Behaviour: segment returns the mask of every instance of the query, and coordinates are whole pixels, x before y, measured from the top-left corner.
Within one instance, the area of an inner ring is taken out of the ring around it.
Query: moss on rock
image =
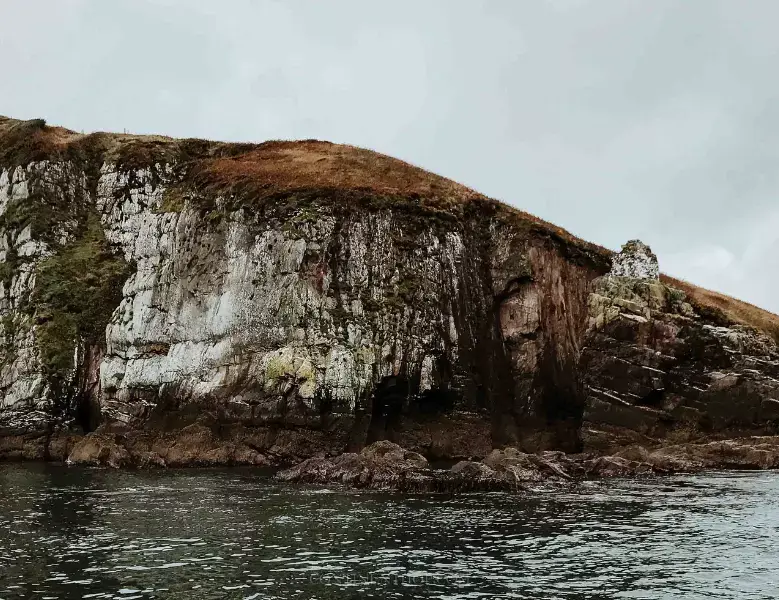
[[[123,284],[130,272],[130,266],[113,251],[105,237],[97,215],[90,213],[81,231],[53,255],[39,263],[32,298],[37,326],[36,337],[42,362],[47,375],[51,380],[63,382],[74,367],[74,353],[79,343],[104,344],[105,329],[114,310],[121,300]]]

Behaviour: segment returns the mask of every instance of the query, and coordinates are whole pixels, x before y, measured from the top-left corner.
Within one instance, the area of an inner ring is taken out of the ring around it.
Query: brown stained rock
[[[535,454],[524,453],[512,447],[499,450],[493,450],[482,462],[497,472],[517,482],[534,481],[539,481],[551,479],[560,480],[569,480],[581,474],[581,469],[575,461],[563,452],[547,451]]]
[[[46,457],[46,435],[42,433],[31,433],[24,435],[0,435],[0,459],[7,460],[44,460]]]
[[[483,462],[465,461],[460,461],[450,468],[450,473],[455,475],[471,479],[487,479],[496,477],[496,471]]]
[[[706,469],[772,469],[779,468],[779,437],[765,436],[697,443],[683,444],[661,448],[650,453],[647,460],[658,466],[675,471],[694,471]]]
[[[582,463],[586,477],[593,478],[628,477],[647,476],[657,473],[652,464],[629,460],[625,458],[614,456],[606,456],[588,460]]]
[[[758,470],[779,468],[779,436],[755,436],[706,442],[676,444],[658,448],[649,448],[637,445],[630,446],[619,451],[617,457],[632,461],[651,465],[656,473],[691,472],[713,469],[743,469]]]
[[[455,412],[421,419],[402,418],[391,440],[408,449],[421,453],[433,460],[438,459],[466,459],[481,458],[487,455],[492,449],[491,425],[488,418],[481,414],[468,412]]]
[[[338,452],[347,446],[347,437],[336,434],[328,434],[328,432],[305,428],[296,429],[282,429],[270,434],[269,438],[273,440],[271,446],[257,446],[261,448],[267,447],[267,454],[279,457],[279,462],[288,462],[323,453],[333,453],[334,447]]]
[[[411,451],[407,451],[397,444],[384,440],[373,443],[361,451],[360,456],[370,461],[380,462],[382,461],[400,464],[405,462],[419,469],[426,469],[429,465],[427,460],[421,454]]]
[[[71,450],[82,436],[65,432],[55,432],[51,434],[44,432],[32,432],[21,435],[0,435],[0,461],[42,461],[65,462]]]
[[[510,447],[503,450],[493,450],[482,462],[502,478],[505,478],[516,483],[532,482],[541,481],[545,478],[539,466],[533,455],[524,453],[513,447]]]
[[[279,472],[276,476],[279,480],[318,484],[330,483],[343,484],[359,488],[404,490],[409,491],[431,491],[433,484],[433,476],[426,459],[417,453],[407,451],[396,444],[386,441],[379,441],[365,448],[359,453],[345,453],[334,458],[318,457],[308,459],[294,467]]]
[[[519,483],[512,478],[505,477],[483,463],[470,461],[462,461],[457,463],[448,471],[439,471],[435,473],[435,491],[453,493],[458,492],[481,491],[510,491],[518,489]]]
[[[75,446],[84,436],[78,435],[73,435],[65,433],[59,433],[49,437],[47,448],[46,460],[57,462],[65,462]]]
[[[105,466],[116,468],[132,466],[132,458],[130,454],[121,442],[121,438],[115,434],[88,435],[77,443],[71,451],[67,463],[78,465]]]
[[[143,432],[111,433],[93,433],[83,437],[75,444],[67,457],[68,463],[95,466],[143,468],[164,467],[201,467],[243,465],[258,466],[268,466],[271,462],[268,457],[250,446],[238,441],[226,440],[215,436],[209,428],[195,423],[179,431],[164,434]]]
[[[537,331],[540,325],[540,304],[537,287],[522,287],[513,295],[508,298],[501,304],[499,316],[501,329],[505,340],[517,341]]]

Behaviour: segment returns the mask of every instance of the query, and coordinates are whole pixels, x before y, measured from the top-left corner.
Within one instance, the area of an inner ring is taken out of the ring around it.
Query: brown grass
[[[282,194],[313,190],[331,190],[375,196],[407,199],[426,209],[461,216],[469,213],[471,209],[494,212],[511,221],[520,221],[552,236],[602,257],[608,255],[608,250],[575,237],[565,230],[540,218],[487,197],[470,188],[406,162],[377,152],[353,146],[315,140],[299,141],[271,141],[260,144],[238,154],[204,160],[196,171],[196,177],[225,191],[250,188],[255,199],[274,197]]]
[[[602,260],[610,255],[611,251],[576,237],[560,227],[483,195],[465,186],[401,160],[366,149],[316,140],[292,141],[270,141],[258,144],[212,142],[201,140],[180,140],[164,136],[105,133],[79,134],[64,128],[46,126],[42,120],[20,121],[0,116],[0,163],[23,163],[66,152],[68,148],[87,145],[98,146],[103,159],[132,169],[158,161],[188,162],[191,182],[225,194],[238,193],[257,202],[282,195],[321,190],[332,196],[353,197],[380,196],[408,200],[406,208],[413,206],[462,218],[485,212],[497,215],[509,222],[532,228],[537,233],[558,239]],[[3,151],[7,147],[14,151],[4,156]]]
[[[724,325],[733,323],[749,326],[769,334],[779,341],[779,316],[751,304],[720,293],[701,288],[683,280],[677,279],[663,274],[660,279],[667,285],[680,289],[686,293],[691,303],[701,313]]]
[[[416,206],[466,219],[475,214],[489,212],[510,223],[530,228],[538,234],[554,238],[585,252],[602,263],[609,262],[612,251],[580,239],[563,229],[530,214],[489,198],[465,186],[403,161],[366,149],[316,140],[294,141],[271,141],[259,144],[244,144],[213,142],[201,140],[179,140],[164,136],[106,133],[80,134],[61,127],[48,127],[42,120],[20,121],[0,116],[0,164],[23,163],[65,153],[68,149],[86,145],[95,146],[105,161],[125,164],[129,169],[158,160],[184,161],[190,166],[191,183],[214,187],[221,193],[243,190],[243,194],[257,202],[286,194],[324,190],[331,196],[353,197],[378,196],[404,199],[408,206]],[[685,291],[699,311],[716,320],[751,326],[779,337],[779,317],[748,303],[663,275],[663,282]]]
[[[378,195],[414,196],[426,198],[447,198],[453,203],[458,203],[482,196],[469,188],[399,160],[371,151],[347,145],[339,145],[322,141],[309,140],[300,142],[290,141],[273,141],[260,144],[254,149],[232,158],[221,158],[205,161],[204,171],[224,184],[252,180],[260,183],[276,194],[302,189],[331,188],[349,190],[368,191]]]

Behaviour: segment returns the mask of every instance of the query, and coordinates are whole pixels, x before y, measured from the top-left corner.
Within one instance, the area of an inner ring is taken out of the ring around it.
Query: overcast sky
[[[560,225],[582,237],[614,249],[637,236],[653,247],[665,272],[779,311],[779,0],[504,0],[322,1],[202,0],[0,0],[0,114],[21,118],[39,118],[77,130],[111,130],[247,141],[284,138],[319,138],[371,148],[423,166]]]

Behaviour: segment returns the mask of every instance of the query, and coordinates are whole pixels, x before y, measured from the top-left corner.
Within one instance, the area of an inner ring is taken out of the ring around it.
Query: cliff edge
[[[650,253],[636,245],[618,257],[557,227],[404,162],[363,149],[317,141],[242,144],[101,133],[85,135],[35,122],[0,118],[0,457],[134,465],[277,464],[360,449],[377,440],[390,440],[430,458],[484,458],[493,448],[515,446],[530,452],[549,449],[605,451],[631,444],[660,445],[673,441],[775,433],[779,417],[776,341],[778,318],[755,307],[658,275]]]

